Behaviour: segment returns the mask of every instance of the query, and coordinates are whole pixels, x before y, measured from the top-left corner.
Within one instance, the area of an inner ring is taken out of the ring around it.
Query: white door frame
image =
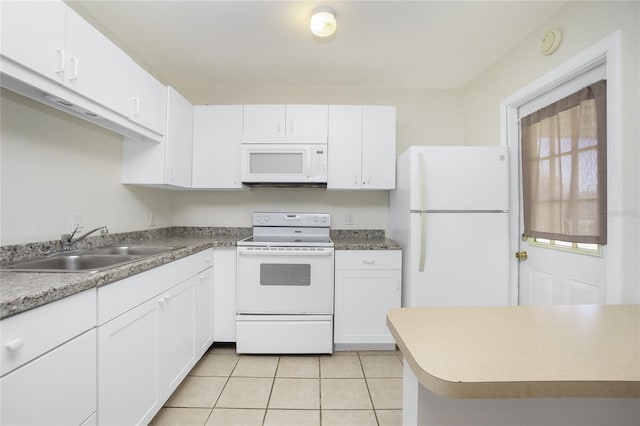
[[[622,182],[622,159],[620,138],[622,126],[621,115],[621,101],[622,97],[620,53],[620,31],[616,31],[587,49],[501,101],[500,110],[501,144],[512,148],[519,145],[518,107],[547,92],[561,85],[575,77],[601,64],[606,63],[607,87],[607,167],[608,171],[607,186],[608,205],[607,210],[608,242],[606,248],[606,303],[611,304],[621,303],[621,277],[623,252],[622,245],[622,223],[616,212],[620,212],[622,208],[621,186]],[[510,208],[511,253],[518,251],[520,243],[520,225],[519,214],[521,207],[519,192],[519,185],[511,185]],[[510,262],[510,304],[518,305],[518,262],[513,255]],[[512,156],[510,168],[511,179],[520,181],[518,156]]]

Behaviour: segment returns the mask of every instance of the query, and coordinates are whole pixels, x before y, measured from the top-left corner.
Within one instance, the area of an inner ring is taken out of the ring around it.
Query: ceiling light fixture
[[[319,7],[314,9],[310,20],[310,29],[313,34],[319,37],[329,37],[335,33],[337,24],[336,21],[336,15],[334,10],[328,7]]]

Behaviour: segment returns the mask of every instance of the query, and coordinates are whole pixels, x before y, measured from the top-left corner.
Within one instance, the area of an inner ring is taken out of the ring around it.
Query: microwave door
[[[290,182],[294,183],[303,182],[309,182],[310,176],[311,150],[303,146],[299,147],[295,147],[291,145],[269,145],[261,144],[259,145],[242,145],[241,148],[242,163],[241,167],[242,181],[246,183],[285,183]]]

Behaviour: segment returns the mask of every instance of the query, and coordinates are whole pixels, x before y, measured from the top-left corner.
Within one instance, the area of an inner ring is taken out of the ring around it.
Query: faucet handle
[[[109,227],[105,226],[101,228],[100,233],[102,235],[108,234],[109,232],[108,228]]]

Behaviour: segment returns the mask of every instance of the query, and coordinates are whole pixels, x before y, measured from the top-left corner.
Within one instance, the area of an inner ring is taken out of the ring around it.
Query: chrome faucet
[[[89,236],[99,230],[101,235],[108,234],[109,230],[108,230],[107,226],[102,226],[91,230],[73,240],[74,235],[78,232],[79,227],[76,227],[71,234],[61,234],[61,240],[62,241],[64,250],[70,250],[71,246],[83,240]]]

